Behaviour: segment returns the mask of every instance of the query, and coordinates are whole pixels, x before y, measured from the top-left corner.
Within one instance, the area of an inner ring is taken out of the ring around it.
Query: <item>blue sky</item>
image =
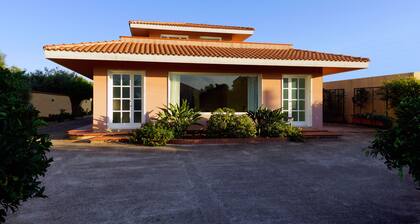
[[[250,26],[256,27],[256,32],[248,41],[265,42],[292,43],[297,48],[368,57],[371,59],[370,69],[351,72],[326,77],[325,81],[415,71],[420,71],[420,0],[354,0],[350,1],[324,0],[315,1],[309,0],[236,1],[218,0],[161,1],[157,0],[143,1],[101,1],[97,0],[47,1],[40,0],[28,1],[13,0],[0,3],[2,10],[0,14],[1,31],[0,40],[0,51],[7,55],[6,63],[24,68],[30,71],[47,67],[56,67],[57,65],[43,58],[42,48],[45,44],[108,40],[116,39],[121,35],[129,35],[128,20],[135,19]]]

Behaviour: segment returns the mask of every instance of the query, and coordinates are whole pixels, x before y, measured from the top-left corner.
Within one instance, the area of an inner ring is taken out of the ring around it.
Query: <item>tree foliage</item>
[[[93,87],[91,83],[83,78],[76,75],[75,73],[57,69],[48,69],[46,68],[42,71],[38,70],[29,74],[29,77],[33,90],[37,91],[50,92],[54,93],[63,94],[69,96],[72,106],[72,114],[76,116],[81,115],[83,111],[80,105],[81,101],[83,100],[92,98],[93,94]]]
[[[14,72],[6,68],[0,68],[0,172],[0,223],[5,221],[5,216],[8,211],[14,212],[19,206],[21,202],[33,197],[45,197],[44,193],[44,188],[41,184],[40,179],[45,173],[52,160],[45,155],[49,150],[51,143],[47,135],[38,134],[37,128],[45,124],[42,120],[38,119],[38,112],[30,103],[30,86],[27,79],[22,72]]]
[[[403,99],[408,97],[411,98],[415,97],[420,95],[420,80],[417,79],[413,77],[408,77],[410,78],[403,78],[384,82],[384,84],[381,90],[381,93],[383,100],[387,100],[393,108],[397,107],[402,100]]]
[[[404,168],[408,168],[408,172],[413,178],[417,185],[420,187],[420,92],[415,93],[413,92],[418,91],[416,81],[411,79],[406,79],[404,80],[397,80],[387,83],[386,85],[389,90],[395,94],[400,94],[397,96],[389,96],[390,102],[394,105],[396,105],[395,111],[396,119],[394,126],[387,130],[377,132],[374,140],[368,150],[368,154],[374,157],[380,157],[384,159],[386,164],[389,169],[398,169],[401,176],[403,174]],[[400,92],[402,86],[410,87],[401,92]],[[404,98],[399,98],[402,94]]]

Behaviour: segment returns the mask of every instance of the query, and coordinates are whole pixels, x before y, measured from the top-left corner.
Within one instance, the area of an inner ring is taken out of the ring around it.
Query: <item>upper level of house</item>
[[[194,40],[223,41],[242,42],[254,34],[254,28],[250,27],[231,26],[188,23],[166,22],[157,22],[137,20],[131,20],[129,23],[131,34],[136,37],[145,37],[158,38],[171,39]]]

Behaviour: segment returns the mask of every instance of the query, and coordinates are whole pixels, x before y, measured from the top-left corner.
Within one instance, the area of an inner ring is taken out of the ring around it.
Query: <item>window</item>
[[[283,91],[282,95],[283,101],[282,105],[284,111],[288,112],[289,117],[292,117],[294,122],[306,122],[306,112],[307,106],[306,99],[307,85],[305,77],[283,77],[283,83],[282,87]]]
[[[161,38],[170,39],[189,39],[188,35],[182,35],[166,34],[161,34]]]
[[[214,40],[221,41],[222,39],[222,37],[208,36],[200,36],[200,39],[209,40]]]
[[[227,107],[234,109],[238,112],[245,112],[251,110],[255,110],[258,106],[258,75],[232,75],[210,74],[174,74],[170,76],[170,103],[179,103],[186,99],[190,106],[202,112],[211,112],[218,108]]]

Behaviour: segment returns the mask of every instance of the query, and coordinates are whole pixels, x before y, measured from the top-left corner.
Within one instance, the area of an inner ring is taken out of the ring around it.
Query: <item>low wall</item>
[[[40,112],[39,116],[44,117],[48,117],[48,115],[53,114],[60,114],[61,110],[63,110],[68,113],[72,113],[71,102],[69,97],[64,95],[36,92],[32,92],[32,95],[31,102],[37,110],[41,111]]]

